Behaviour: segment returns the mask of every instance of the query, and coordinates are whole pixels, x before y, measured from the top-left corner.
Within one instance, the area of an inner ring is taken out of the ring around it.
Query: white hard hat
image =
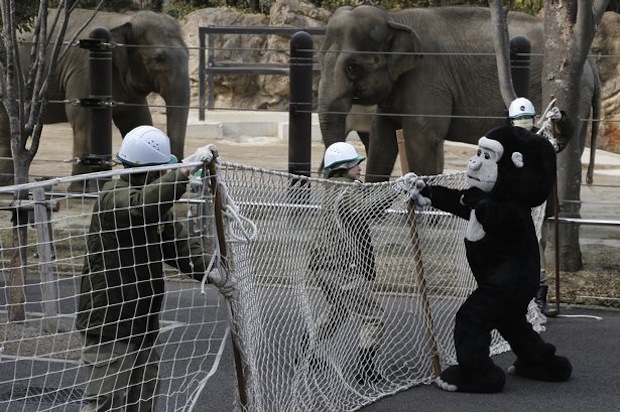
[[[117,157],[125,166],[138,166],[155,165],[173,163],[177,163],[178,159],[171,153],[169,137],[161,130],[151,126],[139,126],[131,130],[124,138],[118,152]]]
[[[531,101],[525,98],[521,97],[512,101],[509,107],[509,112],[508,116],[512,119],[524,116],[535,116],[535,110],[534,106]]]
[[[360,163],[365,160],[365,157],[358,155],[353,145],[345,142],[335,142],[326,149],[324,156],[324,167],[326,171],[330,171],[340,169],[348,169]]]

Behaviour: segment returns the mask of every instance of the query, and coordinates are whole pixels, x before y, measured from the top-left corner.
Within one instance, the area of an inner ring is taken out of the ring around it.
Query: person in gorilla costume
[[[424,180],[416,177],[414,194],[410,196],[418,207],[430,205],[468,220],[465,242],[467,259],[478,285],[458,310],[455,321],[454,339],[458,364],[448,367],[435,382],[442,390],[481,393],[493,393],[502,391],[507,377],[503,370],[494,364],[490,356],[491,331],[496,328],[510,345],[517,358],[510,372],[527,378],[544,381],[564,381],[570,378],[572,367],[568,358],[555,355],[556,348],[543,340],[526,319],[528,304],[536,294],[539,282],[540,264],[538,243],[530,208],[543,204],[551,192],[556,172],[556,153],[549,141],[522,128],[510,126],[494,128],[480,139],[477,151],[470,159],[467,169],[468,190],[459,190],[425,184]]]

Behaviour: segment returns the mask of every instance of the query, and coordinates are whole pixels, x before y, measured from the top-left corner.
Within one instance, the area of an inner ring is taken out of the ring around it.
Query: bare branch
[[[594,0],[593,2],[592,9],[592,13],[596,27],[597,29],[601,22],[606,9],[609,3],[609,0]]]
[[[493,39],[495,49],[501,95],[507,108],[511,101],[517,97],[514,88],[510,68],[510,59],[509,42],[508,27],[506,19],[508,10],[503,8],[502,0],[489,0],[489,6],[491,13],[491,22],[494,29]]]

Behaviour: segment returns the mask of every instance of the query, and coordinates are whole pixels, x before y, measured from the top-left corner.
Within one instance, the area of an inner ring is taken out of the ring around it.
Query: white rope
[[[205,271],[201,281],[201,294],[204,295],[206,294],[206,286],[208,282],[208,275],[213,269],[214,264],[216,258],[219,258],[219,252],[215,250],[214,251],[208,265]]]
[[[237,222],[241,234],[236,234],[232,227],[229,223],[229,232],[233,241],[244,243],[248,243],[256,238],[257,230],[256,224],[249,219],[241,215],[238,205],[237,205],[229,194],[226,185],[222,179],[218,179],[218,189],[221,193],[222,204],[224,211],[224,215],[230,220]],[[246,227],[250,227],[247,230]]]

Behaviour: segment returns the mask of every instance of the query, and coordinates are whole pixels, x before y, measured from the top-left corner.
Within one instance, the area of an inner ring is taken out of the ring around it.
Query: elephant
[[[171,141],[171,151],[181,160],[183,156],[190,97],[190,88],[188,64],[189,55],[178,21],[169,16],[149,11],[141,11],[133,14],[98,12],[77,38],[87,38],[94,27],[106,27],[110,32],[112,41],[118,45],[112,48],[112,100],[118,104],[113,106],[112,114],[113,122],[123,136],[136,126],[154,124],[147,102],[147,97],[151,92],[158,93],[166,102],[166,129]],[[44,124],[69,122],[73,130],[73,157],[78,158],[89,153],[89,123],[90,109],[69,103],[57,104],[52,101],[74,100],[89,97],[90,89],[88,50],[76,47],[69,47],[66,54],[60,56],[55,74],[50,80],[46,95],[49,101],[44,118]],[[9,132],[6,110],[1,106],[0,119],[0,184],[12,184],[13,176]],[[70,41],[75,34],[92,15],[94,11],[77,9],[71,14],[65,38]],[[22,59],[28,58],[30,34],[22,36]],[[92,171],[88,166],[77,163],[72,168],[73,175]],[[50,12],[49,21],[50,26],[55,13]],[[29,63],[22,66],[29,68]]]
[[[321,74],[319,83],[318,110],[320,126],[325,146],[345,139],[347,116],[353,105],[376,106],[369,138],[365,143],[367,151],[366,182],[388,180],[398,153],[395,131],[402,128],[405,141],[405,153],[409,169],[421,175],[437,174],[443,171],[443,149],[445,140],[475,144],[487,131],[506,122],[506,106],[501,96],[494,50],[490,12],[488,8],[453,6],[389,11],[372,6],[363,5],[358,7],[344,6],[337,9],[329,19],[323,46],[319,55]],[[528,97],[540,111],[542,102],[542,74],[543,20],[523,13],[511,12],[507,17],[509,36],[525,35],[531,42],[530,76]],[[596,80],[591,65],[585,64],[582,78],[580,112],[570,118],[587,119],[596,99],[590,91],[594,89]]]

